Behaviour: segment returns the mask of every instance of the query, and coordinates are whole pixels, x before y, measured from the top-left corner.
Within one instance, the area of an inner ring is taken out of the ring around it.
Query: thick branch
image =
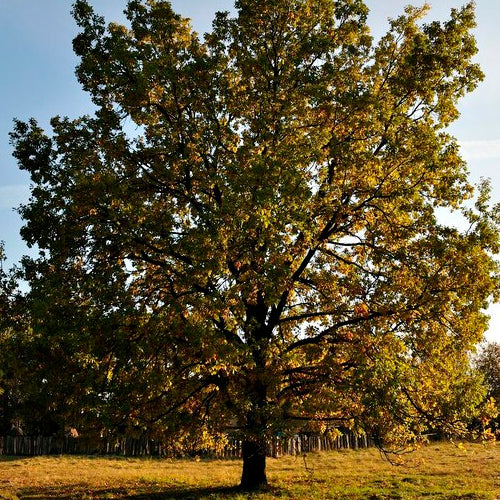
[[[388,317],[395,313],[391,312],[383,313],[373,312],[365,316],[361,316],[340,322],[326,329],[314,337],[309,337],[301,339],[288,346],[284,353],[287,353],[306,345],[312,345],[319,344],[323,339],[337,330],[344,327],[357,325],[380,317]]]

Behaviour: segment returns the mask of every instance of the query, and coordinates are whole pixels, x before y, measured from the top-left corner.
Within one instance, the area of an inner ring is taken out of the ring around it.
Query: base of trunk
[[[245,490],[257,490],[267,486],[267,480],[265,471],[266,463],[266,444],[265,440],[260,441],[244,441],[242,445],[243,469],[240,487]]]

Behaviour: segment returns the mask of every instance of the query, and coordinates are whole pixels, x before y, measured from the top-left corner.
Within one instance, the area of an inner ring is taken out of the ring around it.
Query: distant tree
[[[498,404],[500,401],[500,344],[495,342],[489,342],[480,350],[475,360],[476,368],[481,372],[484,377],[486,385],[488,389],[488,396],[493,397]]]
[[[2,240],[0,243],[0,271],[3,275],[3,264],[5,259],[4,250],[4,243]],[[2,387],[2,381],[3,375],[2,366],[0,363],[0,398],[4,391]],[[3,303],[6,299],[2,298],[2,316],[4,316],[4,314],[3,307],[4,309]],[[0,432],[2,426],[0,422]]]
[[[16,426],[18,421],[19,399],[20,392],[19,385],[19,373],[17,369],[18,363],[16,357],[18,350],[13,348],[16,336],[14,332],[19,331],[21,319],[18,314],[21,297],[18,287],[15,271],[6,270],[4,266],[6,259],[4,243],[0,241],[0,436],[10,434]]]
[[[243,442],[242,487],[253,489],[265,485],[265,439],[295,430],[306,423],[319,429],[336,423],[375,436],[383,446],[397,446],[417,439],[430,426],[461,433],[483,396],[466,358],[487,327],[486,306],[498,293],[498,266],[492,256],[498,252],[497,212],[488,208],[488,185],[482,184],[472,209],[473,190],[455,140],[445,129],[458,115],[456,100],[476,87],[483,74],[471,60],[475,52],[473,3],[452,11],[449,21],[421,24],[426,8],[407,8],[378,43],[373,43],[367,24],[368,9],[361,0],[237,0],[237,17],[218,12],[211,31],[202,42],[183,18],[173,12],[168,2],[130,0],[126,9],[129,27],[105,23],[84,0],[76,1],[73,14],[82,32],[74,40],[74,50],[81,59],[76,74],[97,107],[94,117],[54,118],[50,137],[34,121],[16,122],[12,140],[20,167],[32,175],[32,199],[22,208],[24,240],[40,249],[40,258],[24,262],[33,332],[46,351],[44,379],[51,390],[66,383],[65,405],[75,410],[75,417],[135,432],[148,429],[183,436],[216,436],[231,428],[240,430]],[[463,232],[437,218],[437,209],[443,208],[461,213],[471,225]]]

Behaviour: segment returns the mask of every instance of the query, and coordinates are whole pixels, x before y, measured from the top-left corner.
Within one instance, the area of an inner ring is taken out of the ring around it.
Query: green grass
[[[376,449],[311,454],[306,457],[285,457],[278,459],[268,459],[268,477],[270,484],[268,490],[252,495],[239,492],[234,486],[238,483],[241,470],[241,462],[236,460],[167,460],[62,456],[62,457],[0,458],[0,500],[38,499],[132,499],[136,500],[157,499],[233,499],[237,500],[250,499],[260,500],[281,499],[309,500],[332,499],[489,499],[500,498],[500,444],[470,444],[461,449],[446,442],[428,446],[408,457],[404,465],[394,466],[387,462]]]

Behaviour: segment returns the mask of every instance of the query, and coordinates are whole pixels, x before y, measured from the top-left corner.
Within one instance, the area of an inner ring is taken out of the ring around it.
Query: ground
[[[267,491],[252,495],[240,493],[233,486],[238,483],[241,472],[241,462],[237,460],[167,460],[63,456],[26,458],[0,457],[0,500],[37,499],[131,499],[135,500],[194,499],[209,500],[230,499],[241,500],[250,498],[256,500],[286,499],[305,500],[336,499],[419,499],[427,497],[434,499],[489,499],[500,498],[500,444],[466,444],[460,447],[450,443],[440,443],[427,446],[406,458],[406,464],[399,466],[390,465],[376,449],[322,453],[268,460],[268,478],[271,484]]]

